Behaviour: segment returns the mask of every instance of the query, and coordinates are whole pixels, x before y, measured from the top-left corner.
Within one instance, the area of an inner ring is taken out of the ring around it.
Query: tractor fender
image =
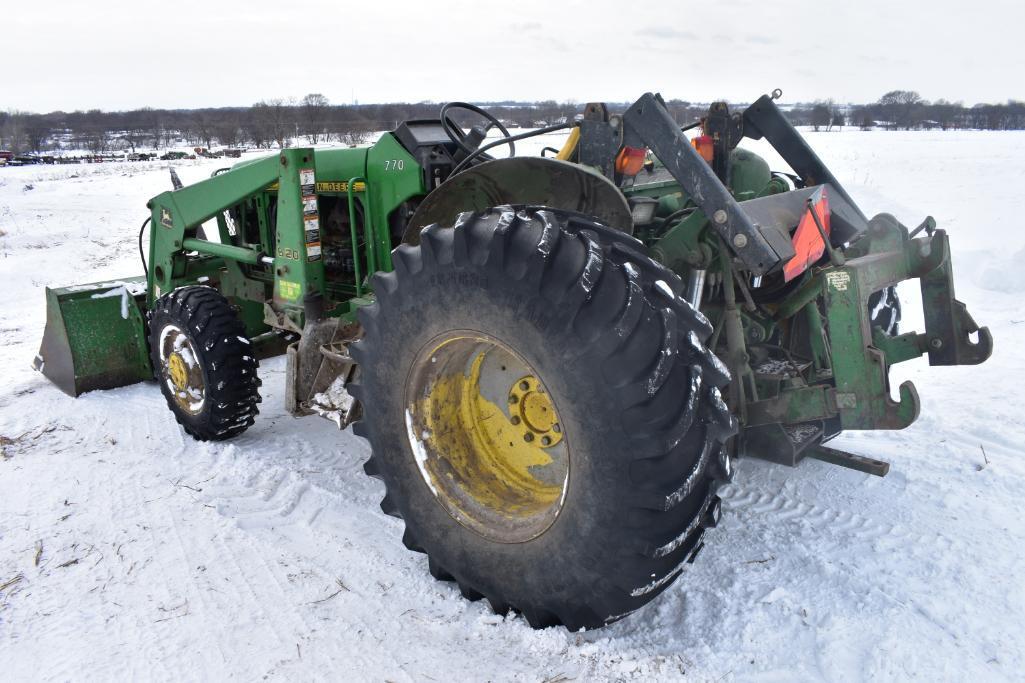
[[[603,175],[577,164],[544,157],[516,157],[485,162],[451,177],[424,198],[410,219],[404,232],[402,243],[419,245],[421,229],[433,223],[451,225],[458,214],[465,211],[481,211],[499,205],[532,205],[577,212],[593,217],[603,224],[629,234],[633,234],[633,222],[629,205],[621,191]]]

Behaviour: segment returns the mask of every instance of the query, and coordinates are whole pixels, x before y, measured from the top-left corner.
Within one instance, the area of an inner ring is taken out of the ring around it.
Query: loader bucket
[[[66,393],[74,397],[91,390],[113,388],[132,384],[152,377],[145,331],[144,317],[146,281],[145,276],[115,281],[46,289],[47,319],[40,351],[33,363],[34,367]]]

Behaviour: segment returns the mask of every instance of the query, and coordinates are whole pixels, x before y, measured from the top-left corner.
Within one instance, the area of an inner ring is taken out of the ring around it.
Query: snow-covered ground
[[[995,357],[980,367],[932,368],[920,360],[899,368],[896,377],[914,379],[923,400],[923,418],[904,432],[844,435],[839,446],[893,463],[884,480],[808,460],[795,470],[744,460],[734,484],[725,490],[725,521],[709,535],[702,556],[660,600],[626,620],[597,632],[532,631],[521,617],[499,618],[428,575],[424,556],[408,553],[400,543],[402,524],[378,511],[383,486],[362,474],[367,444],[320,418],[292,419],[283,412],[283,361],[263,363],[264,401],[258,423],[239,439],[223,444],[196,444],[179,430],[153,383],[68,398],[29,368],[45,324],[44,286],[97,281],[140,272],[136,241],[147,198],[170,186],[164,164],[0,168],[0,677],[5,680],[138,679],[184,680],[275,679],[588,681],[593,680],[1010,680],[1025,672],[1025,528],[1021,502],[1025,494],[1025,270],[1025,193],[1025,133],[861,133],[810,134],[813,144],[868,212],[890,211],[911,226],[931,212],[952,235],[959,296],[995,335]],[[176,163],[185,183],[205,178],[222,160]],[[917,288],[902,287],[906,323],[921,325]]]

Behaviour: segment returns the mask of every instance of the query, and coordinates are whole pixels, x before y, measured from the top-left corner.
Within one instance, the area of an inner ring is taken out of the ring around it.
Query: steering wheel
[[[440,118],[443,129],[453,142],[468,155],[473,153],[477,150],[465,142],[466,134],[449,116],[449,110],[460,109],[472,112],[486,119],[490,124],[484,129],[485,133],[493,127],[498,128],[506,139],[512,137],[507,129],[494,115],[475,105],[464,102],[450,102],[442,106]],[[515,155],[515,143],[509,140],[510,157]],[[485,160],[491,160],[494,158],[487,154],[483,154],[478,157]]]

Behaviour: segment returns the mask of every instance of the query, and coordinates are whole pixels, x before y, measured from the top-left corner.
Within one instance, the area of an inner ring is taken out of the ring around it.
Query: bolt
[[[549,446],[551,443],[551,438],[547,436],[543,436],[545,437],[542,437],[541,442],[543,446]]]
[[[728,218],[727,212],[723,209],[717,209],[713,214],[713,218],[714,222],[721,225],[726,223]]]
[[[940,349],[943,345],[942,339],[937,338],[933,338],[930,342],[930,346],[935,349]]]
[[[517,416],[512,416],[510,420],[513,425],[519,425],[521,421],[519,417]]]
[[[533,441],[534,437],[533,433],[527,432],[524,436],[524,440],[529,443]]]
[[[748,241],[747,236],[741,233],[739,233],[734,236],[732,241],[734,246],[739,249],[743,248],[747,245]]]

